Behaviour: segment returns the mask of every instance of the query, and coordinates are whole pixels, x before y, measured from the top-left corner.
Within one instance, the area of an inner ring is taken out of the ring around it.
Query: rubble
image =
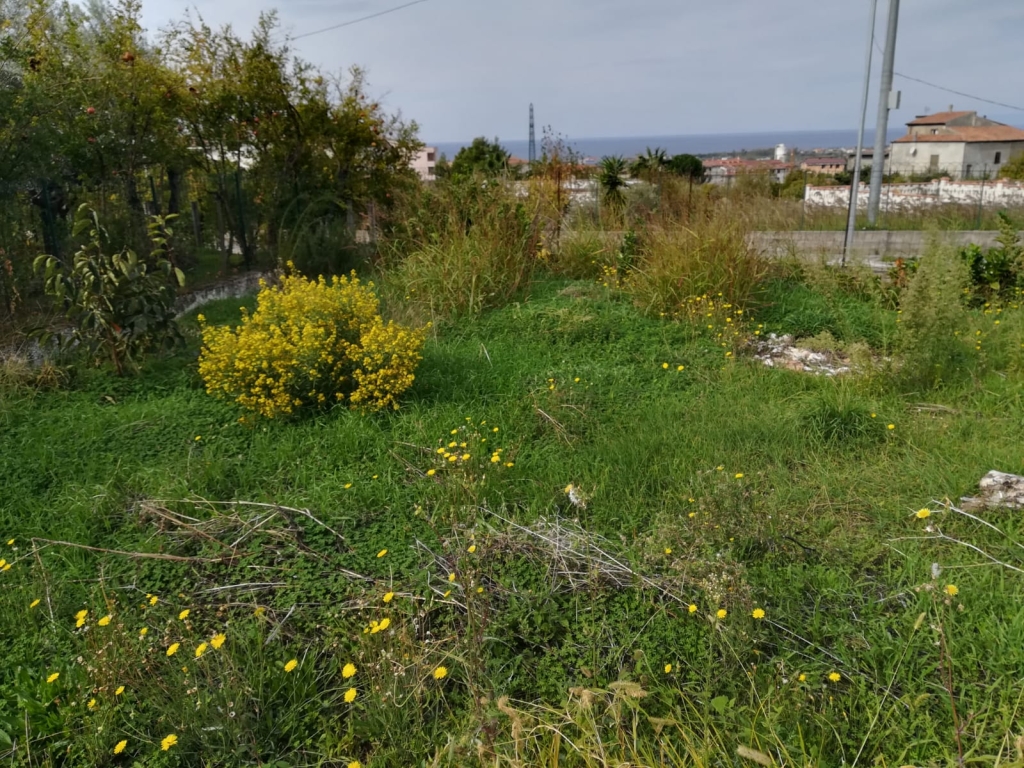
[[[1024,509],[1024,477],[993,470],[985,475],[979,482],[979,495],[971,497],[964,497],[960,500],[965,510],[976,510],[996,508]]]
[[[833,376],[849,373],[852,369],[851,362],[837,353],[807,349],[796,345],[791,335],[779,336],[773,333],[762,339],[753,341],[754,357],[762,362],[767,366],[810,373],[817,375]]]

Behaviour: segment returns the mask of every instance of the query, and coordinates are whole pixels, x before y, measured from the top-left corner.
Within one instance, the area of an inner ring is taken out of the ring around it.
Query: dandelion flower
[[[734,475],[735,479],[742,479],[744,476],[744,474],[742,473],[737,473]]]
[[[174,734],[168,734],[161,742],[161,747],[162,751],[169,751],[173,746],[177,744],[178,740],[177,736]]]
[[[87,704],[87,708],[91,710],[94,709],[97,703],[95,698],[93,698],[89,700]]]
[[[444,599],[448,598],[451,594],[451,590],[447,590],[443,595],[443,599]]]
[[[218,633],[212,637],[210,641],[210,645],[215,649],[220,649],[226,641],[226,636],[222,633]]]
[[[952,597],[958,595],[959,591],[958,587],[952,584],[948,584],[945,588],[946,594]]]
[[[184,621],[188,617],[190,613],[190,609],[184,609],[178,614],[178,619]]]
[[[125,749],[127,745],[127,740],[120,740],[115,746],[113,750],[113,754],[118,755],[122,753]]]
[[[805,682],[806,680],[806,674],[802,673],[800,673],[797,678],[799,682]]]
[[[688,612],[692,614],[693,613],[695,613],[698,609],[697,605],[691,603],[688,607]]]
[[[386,603],[390,603],[394,597],[394,592],[387,592],[383,597],[383,602]]]
[[[673,666],[671,663],[667,663],[664,668],[664,673],[669,674],[672,672]]]
[[[390,618],[384,617],[378,625],[378,631],[383,631],[387,629],[390,625]]]
[[[382,558],[388,554],[388,550],[387,549],[383,549],[377,553],[376,557],[378,558]]]
[[[726,618],[727,614],[727,610],[723,608],[720,608],[716,613],[716,615],[718,619],[722,619]]]
[[[115,696],[118,696],[124,693],[125,689],[125,685],[120,685],[115,691]]]
[[[716,471],[723,471],[724,469],[724,465],[720,465],[716,467]]]
[[[140,638],[145,637],[148,633],[148,629],[147,627],[143,627],[142,629],[141,627],[139,634]]]
[[[357,669],[354,664],[350,663],[346,663],[343,668],[342,673],[343,678],[347,679],[353,677],[357,673]]]
[[[349,688],[344,695],[344,701],[349,704],[353,702],[356,698],[358,694],[357,690],[354,688]]]
[[[351,482],[344,484],[344,489],[349,489],[352,487],[352,483]]]
[[[889,430],[893,430],[895,429],[895,425],[890,423],[890,424],[887,425],[887,429]]]
[[[474,544],[469,547],[467,551],[471,554],[475,553],[476,549],[476,545]]]
[[[181,644],[176,642],[171,645],[167,648],[166,655],[169,657],[174,655],[178,650]]]
[[[916,517],[919,519],[924,519],[928,518],[932,514],[930,509],[922,508],[916,512]]]
[[[46,683],[51,684],[56,681],[59,677],[60,673],[59,672],[55,672],[50,674],[47,678]]]
[[[765,618],[766,612],[761,608],[755,608],[752,613],[752,617],[757,620],[761,620]]]
[[[266,610],[264,606],[257,606],[252,614],[257,617],[262,616]]]
[[[476,589],[477,594],[481,594],[484,592],[484,588],[481,586]]]
[[[209,646],[205,641],[195,648],[195,658],[199,658],[205,653]]]
[[[671,555],[672,553],[672,549],[668,547],[667,546],[664,550],[664,554],[667,555]]]
[[[284,666],[284,671],[287,673],[291,673],[298,665],[298,661],[295,659],[288,661]]]
[[[669,368],[669,364],[666,362],[665,362],[662,364],[662,368],[666,370]]]
[[[104,627],[109,625],[111,621],[112,617],[108,614],[99,619],[97,623],[99,626]]]
[[[501,459],[500,455],[496,453],[491,456],[490,462],[491,460],[491,463],[499,463]]]
[[[454,582],[456,577],[455,573],[453,572],[449,574],[448,579],[449,582]]]
[[[428,469],[426,473],[427,476],[433,476],[437,473],[435,469]]]
[[[357,760],[350,762],[347,766],[347,768],[362,768],[362,764]]]
[[[158,603],[159,599],[157,595],[153,595],[149,598],[149,602],[150,606],[154,606]]]
[[[88,610],[81,610],[75,614],[75,619],[78,621],[84,621],[88,614]]]
[[[471,455],[467,453],[463,453],[465,454],[462,454],[461,459],[464,461],[468,461],[471,457]]]
[[[508,462],[504,465],[508,468],[511,468],[515,466],[514,463],[515,462]]]
[[[39,599],[35,599],[30,603],[29,608],[32,609],[36,608],[40,603],[42,601]]]
[[[8,540],[7,543],[8,546],[13,546],[15,542],[15,539],[11,538],[13,539]]]
[[[680,365],[677,367],[677,371],[680,372],[684,370],[684,366]]]
[[[438,666],[433,672],[433,676],[435,680],[440,680],[446,677],[448,673],[447,667],[442,666]]]

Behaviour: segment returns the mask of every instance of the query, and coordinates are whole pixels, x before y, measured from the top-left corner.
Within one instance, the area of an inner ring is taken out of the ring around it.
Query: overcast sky
[[[480,135],[526,139],[528,103],[535,103],[538,127],[549,124],[570,138],[856,128],[864,65],[869,0],[448,0],[429,0],[389,15],[293,42],[297,53],[326,70],[337,73],[356,63],[367,70],[371,92],[421,126],[421,137],[429,142],[461,140]],[[1024,107],[1024,0],[902,0],[896,71],[957,90]],[[151,32],[193,8],[214,26],[229,23],[240,33],[249,33],[260,11],[278,8],[285,32],[298,35],[401,5],[401,0],[144,0],[144,19]],[[1024,113],[975,101],[897,78],[904,105],[892,118],[899,124],[926,110],[939,111],[951,105],[1024,126]],[[879,0],[878,37],[882,44],[888,1]],[[876,104],[872,95],[868,126],[874,126]],[[875,51],[875,80],[882,57]]]

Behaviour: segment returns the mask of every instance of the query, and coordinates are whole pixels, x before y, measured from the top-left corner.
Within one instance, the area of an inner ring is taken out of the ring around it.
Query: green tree
[[[601,162],[598,177],[599,184],[601,188],[606,202],[615,205],[621,205],[624,201],[624,189],[626,185],[625,177],[627,169],[626,161],[620,156],[603,156]]]
[[[667,168],[669,161],[666,151],[661,148],[652,149],[647,147],[644,154],[636,157],[630,165],[629,172],[634,177],[643,179],[653,184]]]
[[[702,181],[704,174],[704,169],[702,161],[696,156],[689,154],[680,154],[672,156],[667,163],[667,167],[670,172],[678,176],[692,179],[695,181]]]
[[[461,148],[452,161],[450,171],[453,176],[467,176],[477,174],[489,177],[499,176],[508,172],[510,155],[500,144],[497,138],[492,142],[483,137],[476,137],[470,146]]]
[[[1011,180],[1024,181],[1024,152],[1021,152],[1009,160],[1003,167],[1000,173],[1000,177]]]

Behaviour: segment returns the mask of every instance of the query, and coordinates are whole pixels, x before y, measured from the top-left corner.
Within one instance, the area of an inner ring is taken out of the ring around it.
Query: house
[[[418,174],[423,181],[432,181],[436,180],[436,171],[437,147],[423,147],[414,157],[411,164],[412,169]]]
[[[965,178],[996,178],[1003,164],[1014,156],[1024,152],[1024,130],[981,117],[975,111],[954,111],[950,111],[919,117],[907,124],[909,133],[893,142],[891,167],[895,171],[906,175],[943,172],[951,176]]]
[[[738,174],[763,174],[769,177],[773,182],[780,183],[784,182],[789,174],[795,167],[792,163],[776,160],[750,160],[733,157],[732,158],[710,159],[703,161],[706,180],[711,183],[726,185],[731,185]]]
[[[833,175],[838,173],[845,172],[847,167],[847,162],[845,158],[837,157],[810,157],[801,162],[800,169],[809,173]]]
[[[863,147],[861,153],[861,168],[871,168],[873,163],[874,151],[873,147]],[[852,150],[847,153],[846,170],[850,172],[854,170],[856,155],[856,150]],[[887,147],[884,154],[884,160],[887,170],[890,157],[891,148]]]

